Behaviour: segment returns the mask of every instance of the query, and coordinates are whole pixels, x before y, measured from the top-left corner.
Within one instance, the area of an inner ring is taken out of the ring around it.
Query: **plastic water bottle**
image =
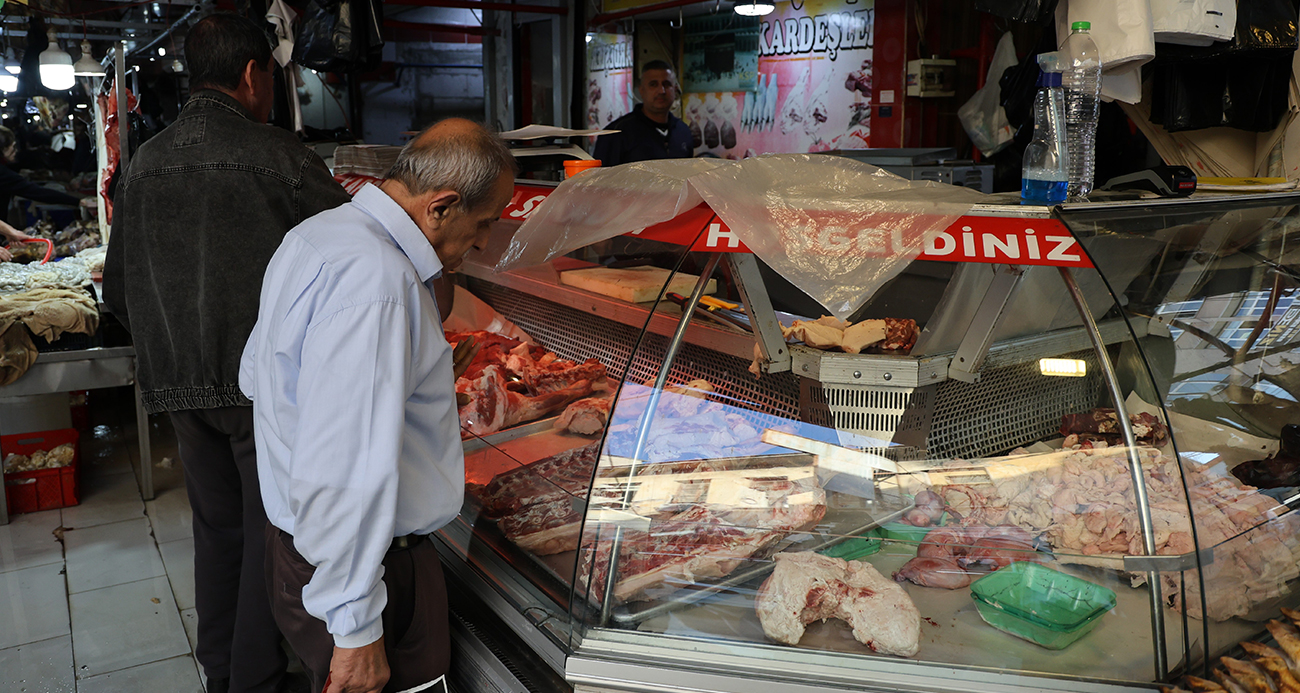
[[[1066,146],[1065,97],[1062,87],[1062,78],[1054,53],[1039,56],[1039,62],[1044,71],[1039,75],[1039,90],[1035,102],[1035,125],[1034,138],[1026,148],[1023,160],[1021,197],[1024,202],[1039,204],[1059,204],[1067,198],[1069,153]]]
[[[1093,190],[1095,165],[1095,144],[1097,127],[1102,66],[1097,47],[1090,35],[1090,22],[1079,21],[1072,24],[1072,32],[1060,48],[1066,62],[1063,79],[1066,95],[1066,127],[1070,153],[1069,194],[1071,198],[1084,198]]]

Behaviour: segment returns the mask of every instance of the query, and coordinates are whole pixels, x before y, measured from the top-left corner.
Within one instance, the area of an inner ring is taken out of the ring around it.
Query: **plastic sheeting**
[[[714,159],[703,158],[638,162],[609,168],[592,169],[561,184],[518,229],[496,267],[497,272],[540,264],[582,247],[627,233],[632,233],[671,219],[701,203],[702,199],[686,182],[692,176],[730,162]]]
[[[758,157],[737,162],[707,159],[642,162],[589,173],[562,184],[519,229],[496,270],[537,264],[581,247],[666,221],[704,201],[754,254],[837,316],[844,319],[921,253],[929,239],[988,198],[979,192],[951,185],[910,181],[851,159],[823,155],[795,154]]]

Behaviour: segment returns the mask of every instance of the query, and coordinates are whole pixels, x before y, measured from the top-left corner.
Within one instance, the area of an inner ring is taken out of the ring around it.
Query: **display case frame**
[[[861,662],[845,663],[838,654],[749,643],[719,642],[660,634],[638,633],[600,625],[610,620],[608,607],[595,626],[554,628],[558,614],[527,601],[540,599],[527,580],[501,577],[514,567],[504,561],[478,563],[465,574],[492,591],[498,613],[546,613],[540,620],[553,626],[538,647],[551,649],[546,661],[554,666],[562,661],[564,677],[575,686],[625,690],[751,690],[755,679],[763,679],[770,690],[803,690],[811,678],[819,689],[868,690],[1116,690],[1143,683],[1009,673],[994,670],[874,659],[864,668]],[[466,268],[472,287],[491,293],[517,293],[626,326],[642,325],[650,332],[669,339],[669,354],[685,344],[745,360],[758,341],[768,357],[786,346],[793,373],[825,383],[915,387],[952,380],[978,379],[982,369],[990,371],[1008,363],[1025,362],[1039,352],[1089,351],[1102,371],[1101,384],[1110,394],[1121,421],[1128,421],[1121,384],[1111,362],[1120,342],[1137,344],[1147,329],[1121,309],[1098,321],[1086,295],[1067,268],[1054,268],[1077,309],[1082,329],[1006,340],[992,340],[999,308],[1005,309],[1012,290],[991,286],[964,341],[956,350],[919,355],[907,360],[856,357],[776,343],[770,332],[746,335],[691,319],[699,295],[688,301],[681,319],[560,286],[542,269],[496,275],[487,265],[470,263]],[[1125,558],[1128,571],[1148,573],[1151,607],[1152,681],[1164,681],[1171,675],[1168,654],[1173,647],[1182,665],[1175,673],[1188,673],[1196,653],[1184,614],[1181,638],[1166,634],[1158,572],[1197,570],[1211,558],[1202,551],[1159,557],[1149,540],[1143,548],[1148,557]],[[1146,209],[1186,210],[1189,204],[1247,209],[1269,204],[1295,204],[1299,199],[1264,196],[1249,199],[1067,206],[1054,213],[1044,208],[990,206],[972,211],[972,217],[1053,222],[1065,230],[1080,214],[1104,217],[1110,210],[1147,216]],[[1141,469],[1133,427],[1121,426],[1131,469]],[[1148,503],[1139,503],[1144,540],[1153,536]],[[674,359],[665,359],[657,374],[656,393],[667,383]],[[760,303],[761,286],[750,285],[746,303]],[[513,619],[520,628],[537,627],[538,618]],[[743,263],[728,262],[731,275],[746,275]],[[1103,259],[1093,258],[1112,297]],[[777,357],[769,375],[780,376],[786,365]],[[1140,497],[1145,483],[1141,473],[1132,475]],[[806,388],[795,407],[808,407]],[[872,673],[872,685],[862,683],[864,669]],[[445,551],[444,560],[456,562],[459,554]],[[1208,661],[1202,649],[1199,663],[1208,673]],[[506,307],[500,294],[488,302]],[[721,264],[725,258],[713,254],[711,264]],[[968,361],[954,368],[959,357]]]

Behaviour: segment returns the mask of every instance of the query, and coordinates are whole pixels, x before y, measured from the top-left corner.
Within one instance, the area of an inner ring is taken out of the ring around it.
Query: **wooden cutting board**
[[[648,267],[616,268],[597,267],[565,271],[560,274],[561,283],[633,303],[651,302],[656,299],[671,274],[669,269]],[[674,276],[668,291],[688,295],[692,292],[699,276],[680,273]],[[710,279],[706,287],[706,295],[716,292],[716,280]]]

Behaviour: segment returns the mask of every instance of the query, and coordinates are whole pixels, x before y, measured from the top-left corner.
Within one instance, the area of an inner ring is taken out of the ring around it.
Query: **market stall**
[[[14,261],[0,263],[0,398],[55,394],[110,387],[134,386],[141,461],[150,459],[149,431],[135,378],[135,355],[132,347],[102,344],[99,305],[92,291],[93,279],[102,269],[106,247],[101,245],[97,225],[76,221],[60,229],[45,220],[25,230],[35,241],[13,245]],[[152,467],[147,462],[141,465],[139,479],[144,499],[153,498]],[[26,510],[47,509],[75,501],[76,493],[68,492],[65,500],[34,504]],[[10,463],[13,450],[0,450],[0,457],[6,461],[6,475],[21,471]],[[0,494],[0,524],[8,524],[9,512],[4,494]],[[32,479],[10,476],[5,485],[31,484]]]
[[[939,207],[902,216],[946,222],[912,240],[903,230],[861,254],[876,271],[870,286],[805,282],[812,259],[784,273],[813,296],[866,294],[839,319],[777,312],[759,269],[763,240],[736,223],[735,207],[708,199],[636,234],[529,251],[509,220],[478,262],[466,263],[471,289],[533,340],[496,339],[463,381],[467,495],[461,516],[437,535],[462,617],[489,647],[463,665],[490,691],[493,671],[581,690],[1111,690],[1196,678],[1232,677],[1240,642],[1284,642],[1295,632],[1280,609],[1295,606],[1300,549],[1291,512],[1297,479],[1283,431],[1295,413],[1292,225],[1300,194],[1040,207],[973,205],[949,222]],[[890,227],[845,224],[845,207],[811,194],[772,202],[769,216],[840,229],[801,251],[841,261],[869,244],[862,232]],[[521,185],[503,220],[565,213],[544,200],[565,190]],[[562,197],[576,219],[603,205],[571,194]],[[908,301],[929,307],[914,323],[888,313]],[[645,212],[638,199],[608,191],[621,209]],[[498,274],[500,256],[528,265]]]

